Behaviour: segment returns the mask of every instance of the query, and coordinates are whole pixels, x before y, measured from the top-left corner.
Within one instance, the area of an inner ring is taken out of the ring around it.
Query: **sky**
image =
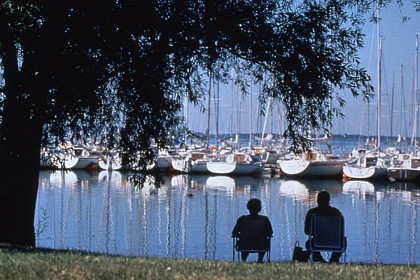
[[[405,0],[400,12],[400,10],[396,3],[392,3],[386,8],[381,10],[380,33],[382,37],[382,82],[380,130],[381,135],[389,136],[392,132],[392,136],[412,136],[414,121],[413,104],[415,60],[416,55],[416,34],[420,34],[420,13],[414,11],[410,1]],[[344,111],[347,117],[343,120],[336,120],[335,130],[339,133],[373,135],[377,135],[376,122],[376,96],[369,107],[362,100],[349,97]],[[365,27],[366,40],[364,49],[359,52],[363,66],[367,69],[372,78],[372,84],[377,88],[376,26],[369,22]],[[403,22],[402,16],[410,17],[409,21]],[[391,107],[393,112],[391,116]]]
[[[416,35],[420,33],[420,12],[415,12],[410,0],[403,0],[403,5],[400,10],[395,1],[380,11],[381,22],[380,26],[382,41],[382,82],[380,130],[381,135],[389,136],[392,132],[392,136],[411,136],[413,132],[413,107],[414,78]],[[257,132],[274,133],[281,133],[286,124],[280,119],[279,106],[276,107],[266,120],[258,115],[258,103],[256,99],[258,88],[252,88],[253,95],[244,98],[240,97],[231,86],[221,86],[219,92],[219,114],[218,133],[253,133]],[[355,98],[348,92],[343,92],[342,96],[346,101],[346,106],[340,110],[345,114],[345,119],[337,118],[333,120],[333,134],[350,134],[377,135],[376,122],[376,97],[371,101],[371,105],[367,105],[361,98]],[[362,65],[368,72],[372,78],[372,85],[377,89],[377,57],[376,32],[377,28],[375,24],[367,22],[365,28],[366,39],[364,48],[358,51]],[[190,105],[188,109],[188,126],[192,131],[205,132],[208,126],[207,113],[201,113]],[[214,105],[215,101],[211,99],[212,105],[210,112],[210,133],[216,133],[216,121]],[[409,21],[403,22],[402,16],[410,17]],[[391,107],[393,112],[391,118]]]

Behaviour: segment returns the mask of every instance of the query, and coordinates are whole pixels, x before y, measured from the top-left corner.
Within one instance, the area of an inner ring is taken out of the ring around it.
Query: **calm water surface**
[[[273,225],[272,261],[287,261],[291,259],[292,248],[297,240],[303,245],[307,237],[303,232],[303,220],[308,209],[316,205],[316,193],[323,188],[331,193],[331,205],[341,209],[346,219],[346,235],[348,239],[346,262],[410,264],[420,264],[420,189],[417,185],[361,182],[355,181],[344,183],[338,180],[308,180],[302,181],[263,177],[189,176],[185,175],[163,176],[164,182],[158,189],[151,182],[141,189],[132,186],[124,173],[103,171],[93,174],[82,171],[41,171],[36,216],[37,246],[61,249],[77,249],[95,252],[133,256],[151,256],[176,258],[232,260],[232,242],[230,233],[238,216],[247,213],[246,204],[249,198],[255,197],[262,200],[263,208],[261,213],[269,216]]]

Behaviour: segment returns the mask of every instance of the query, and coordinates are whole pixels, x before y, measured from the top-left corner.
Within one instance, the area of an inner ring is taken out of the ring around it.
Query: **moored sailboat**
[[[418,149],[416,139],[417,129],[418,111],[417,104],[414,112],[413,143],[413,153],[409,154],[403,154],[398,157],[394,166],[388,168],[388,176],[391,181],[420,181],[420,157],[417,152]],[[418,71],[418,34],[416,34],[415,56],[416,66],[416,73]],[[417,98],[418,86],[418,73],[414,74],[415,78],[414,88],[415,98]]]
[[[381,151],[380,147],[381,133],[380,135],[381,127],[381,92],[382,90],[381,85],[382,81],[381,78],[382,48],[382,39],[380,33],[380,19],[377,23],[377,90],[376,94],[377,98],[376,109],[376,125],[377,139],[369,142],[370,146],[373,145],[374,149],[369,151],[362,149],[354,149],[351,155],[351,160],[343,168],[343,176],[347,179],[370,180],[387,179],[387,170],[391,161],[384,159],[385,154]],[[376,15],[379,20],[380,18],[379,12],[380,14],[379,6],[376,7]]]
[[[201,151],[188,151],[181,154],[181,153],[177,155],[172,157],[172,168],[175,172],[193,174],[208,174],[207,163],[209,161],[208,157],[208,153]]]
[[[258,161],[252,158],[249,154],[241,152],[232,152],[227,155],[224,159],[217,161],[216,160],[207,162],[207,168],[210,174],[220,174],[243,175],[248,175],[260,173],[263,169],[262,161]]]
[[[345,164],[345,160],[332,156],[325,155],[318,152],[318,151],[313,150],[305,153],[304,156],[295,156],[291,159],[282,159],[277,161],[279,165],[282,173],[291,177],[331,177],[340,176],[342,172],[343,165]]]
[[[354,149],[351,155],[352,160],[348,161],[343,167],[343,175],[346,179],[369,180],[374,180],[387,179],[387,170],[390,165],[391,160],[386,154],[382,152],[378,148],[370,151],[363,149]]]
[[[397,158],[395,165],[387,169],[387,175],[391,181],[416,181],[420,180],[420,157],[409,154],[404,154]]]

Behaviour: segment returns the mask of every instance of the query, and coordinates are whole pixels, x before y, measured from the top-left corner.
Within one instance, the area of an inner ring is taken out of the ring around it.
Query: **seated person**
[[[267,216],[259,215],[259,213],[261,210],[261,200],[253,198],[249,200],[247,204],[247,208],[250,214],[248,215],[244,215],[238,218],[235,226],[232,232],[232,237],[239,237],[238,245],[240,249],[247,250],[262,250],[269,249],[269,239],[273,233],[271,222]],[[242,261],[246,261],[249,254],[250,253],[246,251],[241,251],[241,257]],[[258,262],[263,262],[265,251],[260,251],[262,252],[258,252]]]
[[[329,206],[330,198],[329,192],[324,191],[320,191],[317,196],[317,202],[318,206],[309,210],[306,215],[304,227],[304,231],[306,235],[311,235],[311,221],[314,214],[322,216],[342,216],[341,212],[336,208]],[[335,262],[338,263],[342,253],[337,252],[333,252],[330,258],[329,262],[331,263]],[[318,262],[326,262],[321,255],[320,252],[314,252],[312,257],[313,261]],[[306,243],[306,247],[309,252],[310,239]]]

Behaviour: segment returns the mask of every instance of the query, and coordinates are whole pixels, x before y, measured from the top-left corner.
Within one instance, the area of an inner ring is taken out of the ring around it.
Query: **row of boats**
[[[209,149],[189,150],[190,149],[178,150],[160,150],[154,163],[147,167],[148,171],[155,170],[181,173],[208,174],[220,174],[247,175],[258,174],[264,170],[264,165],[260,157],[243,151],[233,152],[229,149],[223,150],[218,150],[211,146]],[[97,168],[106,170],[133,169],[124,165],[120,156],[116,153],[111,153],[99,147],[74,146],[70,146],[51,149],[43,149],[41,152],[41,167],[45,168],[68,169],[95,169]]]
[[[347,158],[330,158],[317,153],[307,153],[305,158],[300,157],[289,160],[285,159],[278,161],[282,172],[290,176],[311,177],[319,176],[328,177],[342,175],[343,179],[347,180],[351,179],[360,180],[379,180],[402,181],[420,181],[420,157],[414,154],[408,153],[402,153],[398,150],[394,148],[388,148],[384,150],[376,148],[371,150],[361,149],[353,149]]]
[[[370,150],[364,149],[355,149],[345,158],[322,153],[314,149],[301,155],[291,153],[284,149],[269,149],[261,147],[249,148],[245,150],[236,150],[229,148],[211,146],[207,148],[197,148],[160,150],[154,163],[146,169],[185,174],[257,175],[265,171],[277,173],[290,177],[337,177],[341,176],[346,179],[372,180],[411,181],[420,180],[420,157],[414,154],[402,153],[393,147],[382,151],[378,148]],[[125,168],[120,156],[97,146],[66,145],[52,149],[43,149],[41,153],[41,167],[64,169],[80,169],[97,168],[107,170],[117,170]]]

